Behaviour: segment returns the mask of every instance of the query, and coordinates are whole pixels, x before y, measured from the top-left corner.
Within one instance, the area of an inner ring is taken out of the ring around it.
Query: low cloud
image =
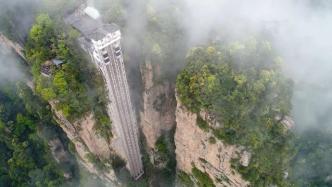
[[[2,44],[0,44],[0,85],[2,85],[9,82],[14,83],[18,81],[23,80],[25,77],[21,67],[19,63],[20,63],[20,61],[19,57],[14,54],[11,50]]]

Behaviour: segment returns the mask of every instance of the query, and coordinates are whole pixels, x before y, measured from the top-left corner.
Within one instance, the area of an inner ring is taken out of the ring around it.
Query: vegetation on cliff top
[[[281,124],[280,119],[289,114],[291,108],[292,82],[283,76],[281,70],[281,59],[274,54],[269,43],[265,41],[259,41],[252,38],[241,43],[236,42],[225,45],[217,45],[206,47],[196,48],[191,51],[186,59],[187,65],[183,71],[177,76],[177,90],[180,101],[191,111],[197,113],[202,110],[205,109],[215,116],[222,125],[218,128],[214,127],[209,127],[214,134],[216,138],[221,139],[227,143],[232,144],[245,145],[253,154],[251,161],[248,167],[244,167],[238,164],[232,165],[236,168],[243,174],[244,178],[250,181],[253,186],[266,186],[274,184],[280,186],[285,186],[289,184],[284,177],[289,165],[289,160],[293,154],[291,142],[292,134]]]
[[[47,101],[55,100],[57,104],[57,108],[62,111],[65,116],[70,120],[74,120],[83,116],[92,111],[97,122],[96,129],[102,136],[108,139],[112,136],[111,129],[111,123],[108,117],[105,106],[107,102],[104,91],[102,78],[98,74],[95,67],[85,59],[87,57],[81,54],[85,54],[77,48],[77,44],[75,40],[78,34],[75,30],[68,28],[60,22],[55,22],[46,14],[42,14],[37,17],[36,22],[31,28],[26,46],[26,56],[32,64],[32,72],[34,80],[36,92]],[[54,58],[62,60],[65,63],[60,67],[52,67],[52,72],[50,77],[46,77],[41,74],[42,65],[48,60],[54,59]]]

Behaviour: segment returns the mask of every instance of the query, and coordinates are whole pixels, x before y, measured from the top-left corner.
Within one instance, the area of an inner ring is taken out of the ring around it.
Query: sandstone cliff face
[[[143,109],[140,113],[140,117],[141,121],[140,124],[142,131],[145,136],[147,143],[148,148],[153,149],[157,140],[160,136],[163,131],[170,131],[175,124],[175,114],[176,102],[174,96],[174,85],[164,80],[162,83],[156,82],[160,75],[160,65],[156,64],[154,65],[147,63],[141,66],[141,71],[143,83],[143,90],[144,88],[143,97]]]
[[[248,165],[250,158],[250,154],[243,149],[243,148],[231,145],[227,145],[219,140],[212,143],[209,139],[213,136],[211,132],[206,132],[199,128],[196,122],[197,115],[187,110],[185,106],[181,105],[180,101],[177,99],[178,102],[176,110],[176,123],[177,121],[175,139],[176,151],[177,169],[185,172],[190,175],[191,174],[193,165],[203,172],[206,172],[214,182],[216,186],[225,186],[240,187],[247,186],[250,184],[243,179],[237,171],[231,168],[231,159],[235,158],[240,159],[241,165]],[[203,112],[199,114],[204,120],[208,121],[210,126],[218,126],[219,124],[215,122],[212,124],[210,117],[207,113]]]
[[[61,111],[55,110],[55,102],[49,102],[53,109],[55,119],[64,131],[68,137],[75,147],[78,159],[79,162],[90,172],[99,176],[103,179],[108,182],[116,183],[117,181],[114,171],[111,169],[107,171],[98,171],[95,165],[88,160],[88,155],[91,154],[101,159],[109,159],[114,152],[111,146],[112,142],[107,141],[99,135],[96,132],[93,127],[96,121],[93,118],[93,114],[89,114],[82,119],[78,120],[73,123],[69,122],[64,116]]]

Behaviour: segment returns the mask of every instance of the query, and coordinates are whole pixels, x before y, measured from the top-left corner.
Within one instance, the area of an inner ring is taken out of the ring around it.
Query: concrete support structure
[[[131,101],[124,63],[121,47],[121,33],[117,26],[113,24],[103,24],[99,18],[97,13],[90,7],[82,9],[67,17],[65,21],[81,32],[84,37],[80,38],[81,47],[87,52],[88,52],[94,62],[100,70],[106,83],[106,88],[109,100],[108,106],[107,106],[109,115],[111,118],[112,124],[121,140],[123,151],[126,155],[127,162],[127,166],[132,176],[137,180],[144,173],[139,146],[139,138],[138,127],[135,112]]]

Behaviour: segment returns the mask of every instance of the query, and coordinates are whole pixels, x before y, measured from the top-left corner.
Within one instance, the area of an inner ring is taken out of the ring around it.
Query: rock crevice
[[[145,64],[141,66],[141,71],[143,83],[143,109],[140,113],[140,117],[141,121],[140,124],[141,128],[146,140],[148,148],[153,149],[157,140],[161,135],[163,131],[170,131],[174,127],[175,123],[175,113],[176,103],[174,95],[175,86],[167,81],[159,82],[155,80],[159,77],[159,65],[157,64],[153,65],[149,63],[145,63]]]

